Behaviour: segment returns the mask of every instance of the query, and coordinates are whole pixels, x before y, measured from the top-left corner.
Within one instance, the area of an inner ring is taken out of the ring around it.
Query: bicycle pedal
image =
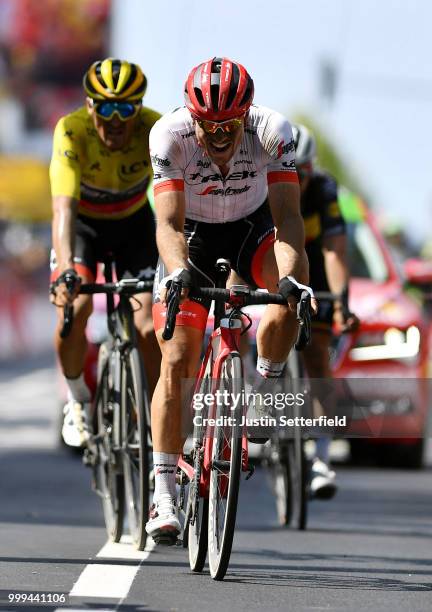
[[[173,534],[174,535],[171,535],[167,533],[162,533],[164,534],[156,534],[152,537],[157,546],[158,545],[167,546],[173,546],[177,545],[177,539],[178,541],[177,535]]]

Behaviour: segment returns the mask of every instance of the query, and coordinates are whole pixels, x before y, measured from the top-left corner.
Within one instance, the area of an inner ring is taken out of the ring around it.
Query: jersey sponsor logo
[[[73,130],[69,129],[64,132],[64,136],[70,138],[72,140],[74,140],[73,136],[74,136]]]
[[[188,179],[192,184],[202,183],[206,183],[212,181],[222,181],[223,179],[222,175],[217,173],[209,175],[203,175],[199,172],[195,173],[189,174]],[[250,177],[254,179],[257,175],[256,171],[241,170],[243,171],[232,172],[225,178],[225,182],[233,180],[231,181],[245,180]]]
[[[251,165],[253,163],[252,160],[242,159],[234,162],[234,165],[247,164]]]
[[[160,173],[154,173],[154,180],[157,180],[162,178],[162,174]]]
[[[199,167],[206,168],[210,167],[211,163],[210,161],[206,161],[198,160],[196,165]]]
[[[101,171],[101,167],[100,162],[95,162],[91,164],[90,169],[93,170]]]
[[[200,193],[196,194],[201,196],[210,195],[219,195],[223,196],[238,195],[246,192],[250,190],[251,186],[247,185],[241,188],[235,188],[229,187],[224,189],[222,188],[218,188],[214,186],[210,186],[205,189]]]
[[[191,137],[195,135],[195,133],[196,132],[192,131],[185,134],[182,134],[182,139],[186,139]]]
[[[287,153],[292,152],[295,150],[295,146],[293,138],[289,143],[285,144],[283,140],[278,144],[278,148],[277,150],[278,154],[277,157],[280,158],[283,154]]]
[[[156,155],[151,155],[151,160],[153,164],[157,166],[166,167],[171,165],[171,162],[166,158],[162,158]]]
[[[120,165],[118,173],[120,177],[124,180],[130,180],[130,178],[134,178],[133,174],[134,175],[140,172],[149,166],[149,163],[145,160],[141,160],[132,163],[128,165],[124,164]]]
[[[295,160],[291,160],[290,162],[285,162],[287,161],[282,162],[282,166],[286,168],[293,169],[297,168],[296,167]]]
[[[97,132],[95,128],[91,128],[87,127],[86,130],[88,136],[91,137],[95,137],[97,136]]]

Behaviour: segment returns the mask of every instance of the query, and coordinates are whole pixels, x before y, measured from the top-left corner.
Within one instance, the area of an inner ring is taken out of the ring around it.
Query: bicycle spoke
[[[230,556],[234,532],[241,465],[241,439],[239,429],[234,423],[241,415],[231,410],[231,405],[222,403],[217,408],[217,416],[228,417],[233,417],[231,424],[215,427],[215,436],[213,442],[212,465],[210,480],[209,509],[209,555],[210,571],[213,578],[219,580],[223,578],[226,572]],[[227,397],[231,397],[241,393],[241,364],[239,356],[231,355],[224,362],[219,389],[228,391]]]

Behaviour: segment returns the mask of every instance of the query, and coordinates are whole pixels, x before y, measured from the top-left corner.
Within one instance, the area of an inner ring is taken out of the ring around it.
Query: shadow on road
[[[0,458],[0,523],[13,523],[81,526],[100,527],[103,523],[101,504],[91,489],[91,471],[82,465],[80,456],[65,450],[17,450],[1,453]]]

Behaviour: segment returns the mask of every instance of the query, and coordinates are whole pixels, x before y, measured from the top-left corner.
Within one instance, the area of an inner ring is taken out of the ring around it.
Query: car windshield
[[[370,279],[377,282],[385,282],[388,278],[388,269],[380,246],[370,227],[365,223],[350,223],[347,225],[348,237],[348,257],[351,276],[353,277]]]

